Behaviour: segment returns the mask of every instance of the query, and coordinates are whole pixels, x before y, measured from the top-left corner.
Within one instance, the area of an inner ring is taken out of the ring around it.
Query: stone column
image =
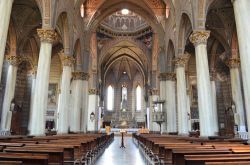
[[[177,132],[177,128],[176,111],[176,85],[175,73],[166,73],[166,102],[167,118],[167,132]]]
[[[60,99],[58,105],[58,114],[59,112],[58,121],[58,129],[57,133],[59,134],[63,134],[68,133],[69,129],[69,103],[70,97],[69,99],[70,93],[70,88],[71,74],[72,70],[73,60],[72,56],[65,55],[62,51],[60,54],[60,57],[63,65],[63,69],[62,76],[60,92],[61,91]]]
[[[212,108],[213,118],[214,120],[212,124],[213,124],[213,129],[214,127],[216,131],[217,129],[218,131],[214,133],[216,134],[217,136],[219,132],[218,118],[217,105],[216,87],[216,82],[215,84],[216,79],[216,75],[215,71],[212,71],[211,74],[210,82],[211,84],[211,90],[212,104]]]
[[[30,107],[30,111],[29,115],[30,113],[29,118],[28,130],[30,133],[31,127],[32,124],[31,123],[31,118],[33,110],[34,98],[35,89],[36,79],[37,69],[33,69],[31,74],[32,78],[32,83],[31,92]]]
[[[236,125],[237,123],[239,132],[246,132],[245,120],[244,109],[243,94],[242,96],[241,85],[240,74],[239,70],[240,64],[240,59],[238,58],[230,58],[227,62],[228,67],[229,65],[230,71],[231,80],[232,94],[233,100],[235,104],[236,108],[235,123]]]
[[[81,130],[81,119],[83,119],[82,121],[85,119],[81,118],[87,115],[83,115],[81,114],[85,112],[81,110],[83,109],[82,101],[84,101],[83,98],[83,80],[87,79],[86,78],[86,73],[77,71],[72,73],[74,84],[72,91],[72,95],[73,97],[72,101],[73,101],[72,107],[73,105],[71,114],[72,116],[72,120],[71,124],[70,129],[72,132],[80,132]]]
[[[233,5],[234,9],[237,31],[239,46],[240,55],[241,63],[241,68],[243,84],[244,92],[245,104],[246,112],[247,116],[250,116],[250,79],[249,75],[250,57],[250,18],[249,20],[250,14],[250,9],[249,11],[250,1],[248,0],[232,0]],[[247,120],[248,128],[249,130],[250,128],[250,120]],[[250,138],[250,131],[248,131],[248,134]]]
[[[209,136],[214,136],[218,130],[215,130],[217,129],[213,127],[214,118],[215,120],[214,114],[212,110],[212,106],[211,87],[209,73],[208,61],[207,52],[207,40],[211,32],[207,31],[194,31],[192,35],[190,37],[190,41],[194,44],[195,48],[196,60],[197,80],[198,98],[199,117],[200,121],[200,136],[206,137]]]
[[[189,81],[189,74],[186,70],[185,75],[186,80],[187,94],[187,106],[188,120],[188,130],[189,132],[192,131],[192,127],[191,114],[191,91]]]
[[[165,73],[161,73],[159,77],[160,81],[160,100],[164,100],[165,101],[164,105],[163,110],[165,112],[165,116],[166,118],[167,113],[166,102],[166,93],[167,95],[166,90],[166,75]],[[165,118],[165,123],[162,124],[162,130],[163,134],[165,132],[167,132],[167,119]]]
[[[45,133],[45,114],[47,110],[48,91],[49,77],[51,58],[52,48],[52,44],[54,40],[55,40],[57,36],[55,31],[51,29],[38,29],[37,31],[40,38],[41,43],[39,57],[37,73],[36,86],[34,97],[33,112],[31,118],[31,124],[32,122],[30,134],[33,135],[44,135]]]
[[[89,94],[88,107],[87,122],[88,120],[87,127],[87,131],[97,131],[97,127],[96,123],[97,123],[96,121],[98,116],[97,112],[98,100],[98,90],[96,89],[89,89]],[[91,119],[90,116],[93,115],[94,115],[94,118]]]
[[[5,50],[7,37],[9,25],[11,14],[12,7],[13,1],[14,0],[6,0],[8,1],[1,0],[0,3],[1,18],[0,19],[0,80],[1,82],[1,78],[3,63]]]
[[[10,131],[11,125],[12,112],[10,110],[11,103],[14,98],[15,89],[16,83],[17,72],[18,66],[20,62],[20,58],[17,56],[13,56],[11,55],[6,57],[9,63],[7,75],[7,77],[5,91],[3,103],[2,115],[1,120],[1,130],[6,131]]]
[[[189,58],[188,55],[184,55],[179,57],[175,60],[176,66],[176,70],[177,88],[177,104],[178,122],[178,134],[183,135],[188,135],[188,128],[189,130],[188,124],[188,120],[187,101],[187,93],[186,86],[185,69],[185,65],[188,61]]]
[[[89,75],[88,73],[84,73],[83,82],[83,92],[82,105],[81,126],[81,132],[87,133],[85,132],[87,132],[88,118],[89,120],[88,115],[88,104],[89,98],[88,83]]]

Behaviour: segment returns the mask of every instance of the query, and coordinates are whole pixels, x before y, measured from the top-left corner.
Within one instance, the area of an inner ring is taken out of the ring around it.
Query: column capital
[[[162,73],[159,75],[160,81],[174,80],[175,80],[176,76],[176,74],[172,72],[164,72],[166,73]]]
[[[10,64],[17,67],[22,61],[22,58],[20,56],[12,55],[8,55],[7,54],[6,59],[9,63]]]
[[[161,81],[166,81],[166,74],[164,73],[160,73],[158,77],[160,80]]]
[[[226,61],[226,65],[231,69],[232,68],[239,68],[240,66],[240,59],[237,57],[233,57],[231,58]]]
[[[68,66],[72,67],[75,62],[75,60],[72,56],[68,55],[65,55],[64,51],[60,51],[62,52],[59,52],[59,55],[63,66]]]
[[[37,29],[37,33],[42,43],[43,42],[53,43],[58,37],[57,32],[56,34],[55,30],[51,29]]]
[[[89,74],[84,72],[76,71],[77,72],[72,72],[73,81],[74,80],[88,80],[89,78]]]
[[[151,88],[150,91],[149,89],[150,95],[159,95],[159,90],[155,88]]]
[[[210,35],[210,31],[204,30],[199,30],[195,31],[191,34],[189,38],[190,40],[195,46],[201,44],[206,44],[208,39]]]
[[[93,88],[88,90],[89,95],[98,95],[99,93],[98,89]]]
[[[185,65],[186,63],[187,65],[187,61],[188,62],[191,55],[189,54],[186,54],[182,55],[178,57],[174,60],[175,65],[178,67],[184,67]]]

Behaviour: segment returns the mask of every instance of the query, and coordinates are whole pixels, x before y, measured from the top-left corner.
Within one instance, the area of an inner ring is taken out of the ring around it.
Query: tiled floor
[[[138,148],[137,147],[133,142],[131,137],[125,137],[124,141],[125,143],[125,149],[121,149],[120,147],[121,143],[121,137],[115,137],[115,139],[112,144],[108,147],[101,157],[97,160],[96,165],[144,165],[147,163],[144,163],[143,157],[140,153]]]

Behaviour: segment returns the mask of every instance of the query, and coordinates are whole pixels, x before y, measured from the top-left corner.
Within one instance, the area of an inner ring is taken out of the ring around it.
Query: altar
[[[131,134],[136,133],[141,129],[139,128],[127,128],[126,130],[127,134]],[[110,133],[119,134],[120,134],[120,131],[125,129],[123,128],[111,128]],[[102,133],[106,133],[106,129],[105,128],[101,128],[100,131]]]

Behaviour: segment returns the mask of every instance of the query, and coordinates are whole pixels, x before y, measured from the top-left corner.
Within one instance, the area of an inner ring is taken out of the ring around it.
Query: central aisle
[[[115,137],[114,141],[105,151],[98,160],[97,159],[96,165],[144,165],[147,163],[144,163],[143,157],[140,153],[139,150],[133,142],[132,137],[125,137],[124,140],[126,149],[120,149],[121,139],[121,137]]]

